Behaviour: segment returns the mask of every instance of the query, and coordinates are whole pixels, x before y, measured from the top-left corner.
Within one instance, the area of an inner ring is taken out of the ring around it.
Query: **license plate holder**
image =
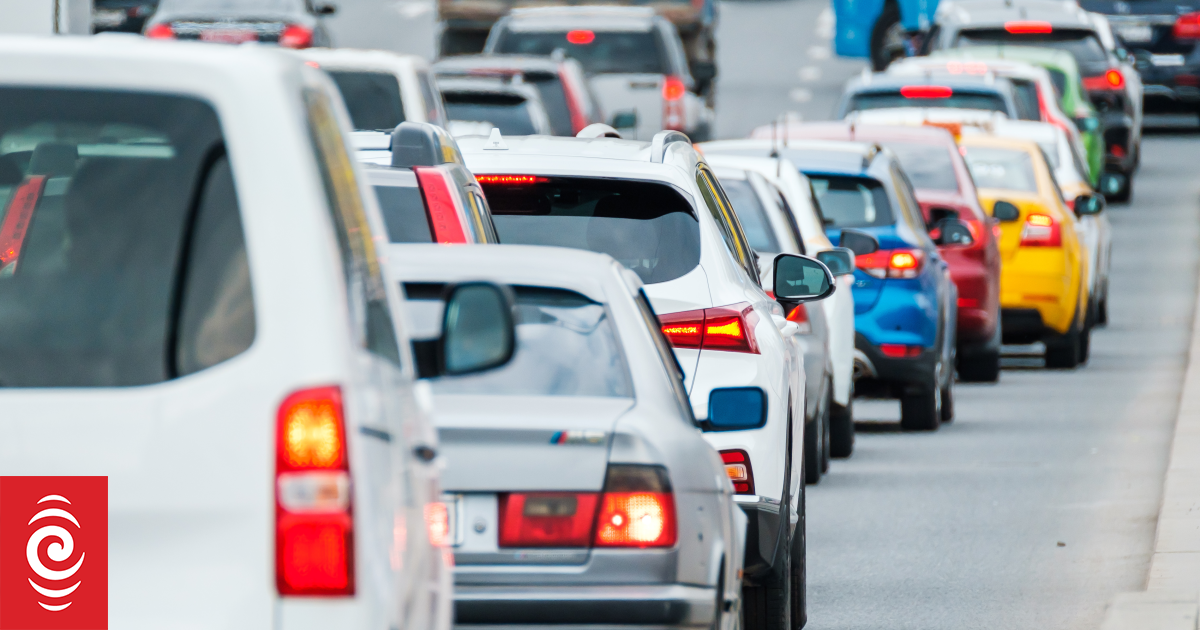
[[[251,41],[255,41],[258,39],[256,31],[249,29],[205,29],[200,32],[200,40],[208,42],[235,44]]]
[[[1153,37],[1153,32],[1152,27],[1148,24],[1127,24],[1127,25],[1116,26],[1116,30],[1123,40],[1130,43],[1143,43],[1151,41]]]
[[[1184,65],[1184,56],[1181,54],[1153,54],[1151,57],[1151,63],[1157,67],[1172,67]]]

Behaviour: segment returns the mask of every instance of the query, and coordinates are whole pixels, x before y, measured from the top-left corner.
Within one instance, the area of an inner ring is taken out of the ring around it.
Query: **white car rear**
[[[396,54],[388,51],[343,49],[312,48],[298,51],[294,53],[328,73],[337,85],[349,112],[353,128],[357,131],[389,131],[402,122],[423,122],[445,127],[448,121],[439,90],[428,62],[418,56]]]

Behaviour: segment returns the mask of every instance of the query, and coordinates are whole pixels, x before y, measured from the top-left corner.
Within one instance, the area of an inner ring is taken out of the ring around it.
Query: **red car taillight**
[[[418,166],[412,167],[417,177],[425,204],[434,242],[441,244],[467,244],[466,230],[463,225],[463,218],[448,179],[448,175],[437,167],[427,167]]]
[[[753,332],[758,320],[752,306],[745,304],[666,314],[660,316],[662,331],[672,345],[677,348],[708,349],[759,354],[759,348]]]
[[[924,349],[922,346],[901,344],[881,344],[879,347],[881,353],[885,356],[891,358],[910,358],[919,357]]]
[[[499,547],[587,547],[591,538],[599,494],[593,493],[509,493],[500,497],[499,510],[500,520]]]
[[[302,25],[290,24],[285,27],[281,33],[278,41],[279,45],[288,48],[300,49],[312,46],[313,40],[313,30]]]
[[[900,87],[900,93],[905,98],[923,99],[938,98],[948,98],[952,96],[953,92],[952,88],[947,86],[925,85],[911,85]]]
[[[1013,34],[1049,34],[1053,32],[1053,28],[1050,22],[1044,21],[1023,20],[1005,22],[1004,27],[1007,32]]]
[[[925,255],[924,251],[917,249],[892,249],[890,250],[879,250],[871,254],[856,256],[856,266],[867,274],[880,279],[889,278],[911,279],[917,277],[920,273],[924,263]]]
[[[680,77],[674,76],[667,76],[662,83],[663,113],[662,125],[664,129],[683,130],[686,123],[684,105],[684,96],[686,92],[686,86]]]
[[[737,494],[754,495],[754,485],[753,474],[748,454],[743,450],[732,449],[720,451],[727,475],[731,481]]]
[[[144,35],[149,38],[162,39],[173,39],[175,36],[173,29],[169,24],[165,23],[161,23],[152,26],[145,31]]]
[[[1177,18],[1173,28],[1173,38],[1183,40],[1191,40],[1200,39],[1200,12],[1195,12],[1182,15]]]
[[[799,304],[787,315],[787,320],[791,321],[797,324],[799,334],[811,334],[812,328],[805,304]]]
[[[1125,82],[1123,75],[1118,69],[1109,69],[1103,75],[1083,78],[1082,81],[1084,88],[1089,91],[1120,90],[1124,88]]]
[[[301,390],[287,397],[279,408],[277,419],[276,504],[276,584],[280,595],[353,595],[355,591],[351,486],[340,388],[333,386]]]
[[[1020,237],[1020,246],[1043,246],[1054,247],[1061,246],[1061,225],[1054,217],[1044,214],[1035,214],[1027,215]]]

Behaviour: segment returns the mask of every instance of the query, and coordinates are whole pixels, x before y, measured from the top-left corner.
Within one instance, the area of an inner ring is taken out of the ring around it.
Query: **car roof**
[[[877,91],[897,90],[905,86],[934,84],[962,90],[977,92],[991,92],[999,94],[1010,88],[1010,84],[1003,77],[997,77],[993,74],[977,75],[927,71],[919,73],[900,72],[896,73],[886,72],[857,77],[847,84],[846,91],[857,93]]]
[[[999,2],[995,0],[965,0],[967,1],[943,3],[938,10],[938,22],[952,22],[961,29],[965,27],[975,28],[1001,26],[1008,21],[1045,21],[1057,26],[1063,27],[1067,26],[1086,30],[1094,30],[1094,26],[1087,13],[1076,3],[1070,0],[1009,0],[1005,2]]]
[[[778,137],[784,139],[819,139],[866,142],[887,141],[907,141],[934,144],[954,145],[954,137],[946,128],[936,125],[885,125],[859,124],[850,120],[802,123],[792,123],[777,130]],[[771,131],[770,126],[761,126],[752,131],[751,138],[770,138]],[[865,136],[860,141],[857,136]]]
[[[931,68],[937,68],[940,77],[942,73],[956,74],[983,75],[990,72],[1005,78],[1012,77],[1037,80],[1047,71],[1043,68],[1031,62],[1017,59],[1005,59],[1000,56],[992,57],[976,55],[964,62],[961,58],[929,57],[915,57],[902,59],[888,68],[888,73],[914,73],[923,72]]]
[[[793,162],[800,171],[832,172],[859,175],[865,174],[880,150],[878,146],[872,143],[847,141],[805,140],[782,140],[773,144],[771,140],[752,140],[731,140],[706,143],[705,147],[717,152],[731,154],[762,155],[762,151],[776,147],[786,152],[786,157]]]
[[[622,30],[643,31],[648,30],[661,20],[652,8],[646,7],[616,6],[555,6],[551,7],[521,8],[512,10],[504,20],[506,27],[515,30],[561,30],[565,28],[585,27],[591,30],[608,31],[618,31]]]
[[[460,149],[464,155],[492,154],[501,157],[532,156],[542,156],[600,158],[623,161],[632,161],[649,164],[649,142],[606,138],[582,139],[570,137],[544,136],[506,136],[501,139],[507,148],[501,152],[487,148],[488,138],[481,136],[465,136],[457,139]]]
[[[924,125],[935,126],[961,124],[985,124],[989,121],[1008,118],[1003,112],[958,108],[936,108],[911,107],[907,108],[893,108],[855,111],[846,118],[856,124],[896,126],[919,126]]]
[[[517,55],[504,54],[480,54],[458,56],[442,59],[433,64],[433,70],[440,75],[477,74],[489,76],[489,70],[499,73],[520,73],[541,72],[557,74],[563,61],[547,56]]]
[[[315,63],[321,68],[327,70],[373,70],[393,72],[411,72],[428,67],[428,63],[421,57],[414,55],[404,55],[382,50],[311,48],[291,52]]]
[[[988,45],[943,49],[932,52],[930,57],[935,57],[990,58],[996,57],[1004,59],[1022,61],[1042,66],[1051,66],[1064,72],[1078,74],[1078,65],[1073,55],[1067,51],[1050,48],[1033,46],[1001,45],[992,46]]]
[[[477,93],[502,94],[520,96],[528,100],[540,101],[540,94],[534,86],[509,82],[502,79],[491,77],[470,77],[468,78],[446,78],[438,80],[438,89],[443,93]]]

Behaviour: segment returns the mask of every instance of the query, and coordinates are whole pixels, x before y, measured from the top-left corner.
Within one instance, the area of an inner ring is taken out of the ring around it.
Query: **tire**
[[[844,407],[830,401],[830,447],[831,455],[836,458],[849,458],[853,452],[855,437],[855,429],[853,419],[853,397],[851,397],[848,405]]]
[[[908,431],[935,431],[940,427],[942,411],[940,402],[941,390],[935,382],[932,387],[928,387],[915,391],[905,393],[900,397],[901,407],[901,428]]]
[[[804,462],[803,469],[805,484],[819,484],[821,473],[821,429],[819,421],[815,420],[805,425],[804,448]]]
[[[959,379],[965,382],[998,382],[1000,375],[1000,352],[996,350],[988,350],[977,353],[958,355],[958,373]]]
[[[1108,310],[1107,295],[1099,301],[1097,310],[1096,323],[1099,325],[1108,325]]]
[[[953,380],[951,377],[940,391],[940,419],[942,424],[946,424],[951,423],[954,419],[954,407]]]
[[[1090,337],[1092,329],[1092,326],[1086,326],[1081,332],[1079,336],[1079,364],[1082,365],[1087,363],[1090,353]]]
[[[822,429],[821,438],[821,473],[826,474],[829,469],[831,457],[831,437],[830,402],[827,398],[823,406],[823,410],[819,418],[820,425]]]
[[[789,553],[783,556],[787,564],[779,573],[769,572],[760,585],[750,586],[743,586],[742,597],[742,630],[793,630],[791,616],[791,606],[794,596],[791,588],[792,574],[791,560],[793,555]],[[793,542],[788,540],[789,548]]]
[[[792,630],[798,630],[804,626],[807,620],[806,597],[806,498],[805,489],[801,486],[799,497],[799,520],[792,537],[791,580],[791,620]]]
[[[870,54],[873,70],[878,72],[884,70],[896,59],[905,56],[902,46],[897,52],[895,39],[898,34],[903,34],[903,27],[900,22],[901,17],[898,5],[892,2],[886,2],[884,7],[872,30],[870,45]]]
[[[1077,323],[1072,323],[1068,331],[1064,334],[1046,341],[1045,366],[1050,369],[1074,369],[1080,364],[1081,334]]]

